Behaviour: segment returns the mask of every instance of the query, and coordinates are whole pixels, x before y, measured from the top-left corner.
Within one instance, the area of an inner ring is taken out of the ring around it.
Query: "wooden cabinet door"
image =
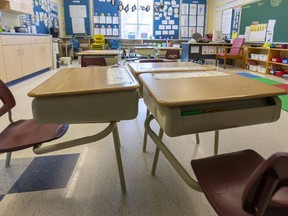
[[[43,49],[43,64],[44,68],[48,68],[52,67],[52,48],[51,44],[44,44],[42,45]]]
[[[32,45],[33,49],[33,58],[34,70],[37,71],[44,69],[43,64],[43,48],[41,44],[34,44]]]
[[[3,82],[7,82],[6,73],[5,65],[4,62],[4,58],[2,49],[1,44],[1,39],[0,42],[0,78]]]
[[[3,47],[4,62],[6,70],[6,75],[7,81],[15,80],[16,79],[22,77],[21,62],[20,53],[20,49],[18,45],[12,45],[10,46],[3,46],[2,49]]]
[[[32,52],[32,45],[28,44],[26,45],[21,45],[20,48],[21,56],[20,54],[21,60],[22,72],[23,76],[28,75],[34,72],[34,64]]]

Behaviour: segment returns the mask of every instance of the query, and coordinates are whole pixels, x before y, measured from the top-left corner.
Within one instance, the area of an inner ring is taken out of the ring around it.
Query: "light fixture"
[[[132,12],[134,12],[137,8],[135,4],[134,5],[132,8]]]
[[[116,3],[115,0],[111,0],[110,3],[113,7]]]
[[[124,9],[126,13],[129,11],[129,5],[128,3]]]
[[[146,10],[145,8],[146,12],[150,11],[150,5],[147,5]]]
[[[120,13],[124,8],[122,1],[119,1],[118,10]]]

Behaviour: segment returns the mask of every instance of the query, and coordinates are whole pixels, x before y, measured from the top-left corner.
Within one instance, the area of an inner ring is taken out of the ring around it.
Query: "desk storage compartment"
[[[132,91],[127,91],[106,93],[90,94],[83,94],[78,96],[50,97],[43,97],[35,98],[32,103],[32,108],[34,119],[41,123],[80,123],[107,122],[134,119],[138,113],[138,93],[136,89]]]
[[[281,110],[281,100],[277,97],[272,97],[244,100],[231,101],[206,104],[202,104],[179,107],[172,107],[160,106],[150,95],[144,88],[144,100],[148,108],[163,129],[167,135],[172,137],[181,135],[204,132],[251,125],[257,124],[274,122],[279,119]]]

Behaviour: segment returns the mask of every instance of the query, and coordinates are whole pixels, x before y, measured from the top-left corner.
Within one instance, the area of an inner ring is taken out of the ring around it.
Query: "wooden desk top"
[[[84,55],[90,56],[88,55],[95,56],[99,55],[101,56],[105,55],[106,56],[116,56],[120,54],[120,51],[118,50],[87,50],[85,51],[76,53],[78,54],[77,55],[81,56]]]
[[[157,47],[151,46],[134,46],[136,47],[132,47],[137,50],[137,49],[142,50],[150,49],[154,49]]]
[[[235,74],[230,74],[226,76],[196,77],[172,79],[156,79],[153,74],[140,74],[139,78],[147,90],[160,105],[167,106],[180,106],[196,104],[200,104],[247,99],[275,96],[286,93],[283,89],[257,81]]]
[[[195,63],[189,62],[156,62],[152,63],[129,63],[128,65],[132,72],[135,76],[138,76],[143,73],[162,73],[171,72],[186,71],[205,70],[212,70],[215,68],[213,67],[208,67],[200,65]]]
[[[139,85],[128,69],[124,67],[115,68],[107,67],[85,67],[83,68],[71,68],[63,69],[58,72],[28,93],[28,96],[33,97],[45,97],[54,96],[73,95],[86,94],[97,93],[112,92],[123,91],[136,90],[139,86]]]

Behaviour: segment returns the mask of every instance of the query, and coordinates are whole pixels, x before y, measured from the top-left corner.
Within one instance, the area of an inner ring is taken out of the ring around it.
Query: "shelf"
[[[246,59],[248,60],[260,62],[266,63],[268,62],[264,60],[260,60],[249,58]]]
[[[276,62],[270,61],[267,62],[270,64],[272,64],[284,66],[288,67],[288,64]]]

